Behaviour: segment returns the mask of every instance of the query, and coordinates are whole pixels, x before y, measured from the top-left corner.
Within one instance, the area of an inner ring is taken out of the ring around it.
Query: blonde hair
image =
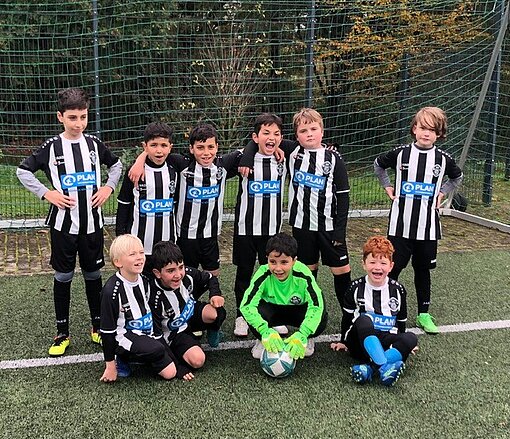
[[[305,124],[309,123],[318,122],[322,130],[324,130],[323,118],[319,112],[311,108],[303,108],[293,116],[293,125],[295,133],[297,132],[297,129],[300,124],[305,123]]]
[[[365,243],[363,247],[363,262],[371,253],[374,257],[379,256],[385,257],[391,261],[393,260],[394,247],[390,241],[384,236],[377,235],[369,238]]]
[[[109,252],[110,258],[113,265],[115,266],[114,261],[118,260],[122,256],[127,254],[135,248],[143,248],[143,243],[137,236],[129,234],[125,234],[119,236],[114,239],[110,247]]]
[[[414,135],[413,128],[419,123],[428,128],[434,130],[439,139],[446,139],[447,123],[447,117],[444,111],[437,107],[423,107],[416,113],[412,120],[410,129],[411,135]]]

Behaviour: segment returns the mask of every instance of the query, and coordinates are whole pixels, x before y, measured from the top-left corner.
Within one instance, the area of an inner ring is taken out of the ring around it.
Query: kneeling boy
[[[325,309],[322,293],[312,273],[307,266],[297,260],[297,243],[294,238],[284,233],[279,233],[269,239],[266,248],[268,263],[259,267],[244,295],[240,310],[255,336],[259,339],[252,350],[252,356],[259,359],[264,348],[270,352],[287,351],[292,358],[299,359],[312,355],[314,350],[314,340],[311,338],[323,332],[327,323],[327,313]],[[284,340],[273,326],[288,325],[299,328],[290,336]]]
[[[363,364],[352,366],[351,373],[355,382],[361,384],[371,381],[375,370],[378,370],[382,384],[388,386],[394,385],[402,372],[408,355],[417,351],[417,338],[415,334],[405,332],[407,318],[406,289],[396,281],[387,277],[393,266],[394,247],[389,240],[382,236],[375,236],[368,239],[363,248],[363,267],[367,275],[352,282],[350,289],[346,292],[343,303],[342,334],[341,343],[331,343],[331,349],[349,351],[352,357],[363,362]]]
[[[178,246],[168,241],[161,241],[154,246],[152,255],[154,280],[151,289],[150,305],[154,316],[154,324],[156,336],[162,337],[180,361],[195,369],[202,367],[205,361],[205,355],[198,340],[191,334],[195,331],[207,330],[208,343],[212,347],[217,347],[222,335],[220,328],[226,316],[226,312],[223,306],[224,302],[217,277],[206,271],[201,271],[192,267],[185,267],[183,260],[183,254]],[[209,290],[209,303],[196,300],[207,290]]]
[[[148,304],[149,288],[148,281],[140,276],[144,266],[145,258],[143,245],[139,238],[133,235],[126,234],[118,237],[112,242],[110,249],[110,257],[118,272],[108,280],[103,288],[101,298],[101,330],[103,351],[106,365],[105,370],[100,380],[104,382],[114,382],[118,377],[126,377],[132,374],[127,361],[134,361],[150,364],[156,373],[167,380],[179,376],[189,381],[193,376],[188,369],[176,364],[170,351],[165,345],[156,339],[153,332],[152,315]],[[117,352],[117,361],[114,360]]]

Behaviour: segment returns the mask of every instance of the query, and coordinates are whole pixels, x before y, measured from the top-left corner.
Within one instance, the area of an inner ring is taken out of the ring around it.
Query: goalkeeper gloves
[[[303,334],[301,332],[297,331],[285,340],[285,351],[287,351],[290,357],[296,360],[299,359],[303,359],[305,355],[305,351],[307,344],[307,337]]]
[[[282,339],[277,331],[271,328],[270,328],[262,334],[262,341],[261,339],[262,344],[267,351],[272,353],[276,353],[283,350],[284,344]]]

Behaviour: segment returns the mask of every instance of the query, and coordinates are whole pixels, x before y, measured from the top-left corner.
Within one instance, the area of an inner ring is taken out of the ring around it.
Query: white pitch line
[[[94,353],[96,354],[78,355],[72,355],[53,358],[51,357],[0,361],[0,370],[13,369],[23,369],[27,368],[40,367],[103,361],[103,357],[102,353]],[[496,321],[486,321],[439,326],[440,333],[450,333],[465,332],[492,329],[503,329],[510,328],[510,320],[500,320]],[[211,348],[207,345],[203,347],[204,351],[217,351],[237,349],[250,348],[254,345],[255,340],[244,340],[242,341],[231,341],[221,343],[218,348]],[[319,343],[335,342],[340,340],[340,334],[331,334],[327,335],[321,335],[315,338],[315,341]],[[420,328],[409,328],[408,331],[420,335],[425,334]]]

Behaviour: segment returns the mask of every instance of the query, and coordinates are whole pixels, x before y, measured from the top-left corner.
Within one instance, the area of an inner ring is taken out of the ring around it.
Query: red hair
[[[371,253],[374,257],[379,256],[385,257],[392,261],[392,256],[394,252],[394,248],[392,244],[386,237],[377,235],[369,238],[365,243],[363,247],[363,262]]]

